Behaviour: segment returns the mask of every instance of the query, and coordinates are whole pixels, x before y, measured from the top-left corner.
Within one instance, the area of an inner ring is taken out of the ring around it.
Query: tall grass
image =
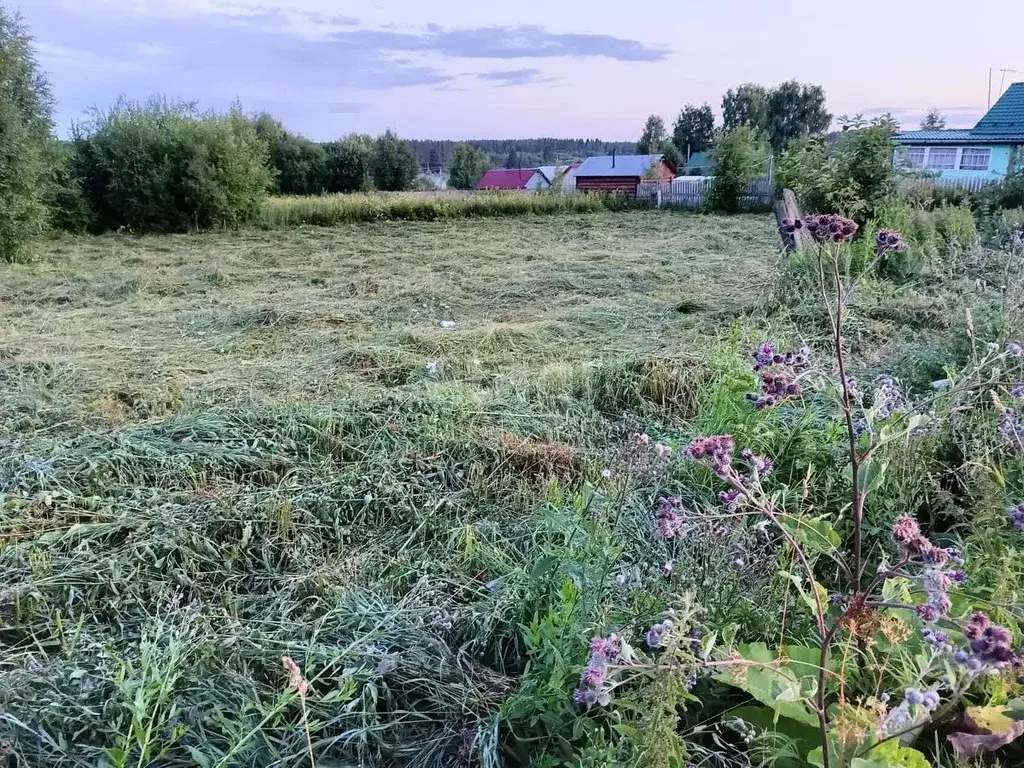
[[[332,226],[336,224],[391,220],[428,221],[477,217],[502,217],[536,214],[589,213],[612,210],[617,211],[646,206],[642,202],[617,196],[576,194],[567,195],[489,192],[439,196],[409,194],[395,195],[363,194],[343,194],[314,197],[276,197],[267,201],[257,219],[258,225],[268,229],[301,225]]]

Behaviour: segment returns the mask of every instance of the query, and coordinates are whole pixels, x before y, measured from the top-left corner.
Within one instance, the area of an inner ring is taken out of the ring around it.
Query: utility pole
[[[992,79],[993,72],[993,68],[991,67],[989,68],[988,87],[988,91],[987,110],[991,108]]]

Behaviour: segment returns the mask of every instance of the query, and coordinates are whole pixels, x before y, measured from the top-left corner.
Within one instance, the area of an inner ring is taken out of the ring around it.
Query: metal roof
[[[498,190],[523,189],[537,170],[530,167],[530,169],[492,169],[487,171],[476,184],[477,190],[494,189]]]
[[[973,128],[969,130],[929,130],[901,132],[895,136],[895,141],[900,144],[995,144],[1000,143],[1019,144],[1024,143],[1024,81],[1012,84]]]
[[[977,124],[972,132],[975,136],[982,135],[1015,135],[1024,140],[1024,82],[1012,83],[1002,95]]]
[[[659,154],[649,154],[647,155],[639,155],[595,156],[587,158],[576,171],[576,177],[643,177],[649,168],[662,159],[663,155]]]
[[[568,175],[572,174],[577,166],[577,164],[563,165],[541,166],[536,169],[546,178],[548,182],[553,182],[557,176],[561,173]]]
[[[952,129],[950,130],[936,130],[902,131],[894,136],[894,140],[898,143],[904,144],[920,142],[925,143],[939,143],[946,142],[961,143],[972,139],[972,132],[968,129]]]

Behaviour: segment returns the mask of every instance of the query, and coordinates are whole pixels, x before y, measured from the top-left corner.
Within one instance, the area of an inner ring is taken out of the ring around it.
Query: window
[[[985,171],[989,170],[989,166],[991,149],[986,147],[965,147],[961,152],[960,169],[962,170]]]
[[[911,146],[907,148],[907,159],[910,164],[917,166],[923,166],[925,161],[925,156],[926,148],[922,146]]]
[[[958,150],[954,147],[931,147],[928,152],[927,159],[925,166],[930,169],[943,170],[948,170],[955,169],[956,165]]]

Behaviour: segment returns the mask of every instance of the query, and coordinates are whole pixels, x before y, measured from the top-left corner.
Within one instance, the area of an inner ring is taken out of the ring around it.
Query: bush
[[[721,134],[715,143],[712,155],[716,163],[715,175],[708,197],[708,206],[713,210],[728,213],[734,213],[740,210],[742,197],[748,184],[765,170],[766,147],[749,127],[744,127]]]
[[[51,171],[51,119],[52,101],[47,81],[37,66],[32,49],[32,40],[19,15],[10,15],[0,6],[0,260],[14,261],[23,257],[25,244],[43,231],[46,225],[44,198]]]
[[[370,164],[373,148],[373,138],[365,135],[352,134],[342,140],[326,144],[327,190],[332,193],[348,193],[368,190],[371,186],[370,171]]]
[[[978,246],[979,240],[976,224],[972,213],[969,207],[965,205],[958,206],[944,205],[934,211],[937,230],[942,239],[943,250],[946,254],[972,250]]]
[[[1000,184],[987,185],[975,194],[976,206],[979,210],[988,213],[998,210],[1024,207],[1024,170],[1016,169]]]
[[[79,234],[91,231],[96,228],[95,214],[84,193],[74,145],[68,142],[58,142],[54,141],[50,149],[53,171],[46,202],[49,213],[49,225],[55,230]]]
[[[285,194],[302,195],[321,194],[328,190],[327,153],[324,146],[289,132],[268,114],[263,113],[254,120],[257,135],[266,142],[269,148],[271,162],[276,173],[276,191]]]
[[[455,189],[466,190],[473,189],[482,176],[491,166],[490,160],[487,154],[466,144],[459,144],[454,147],[450,169],[449,186]]]
[[[376,189],[384,191],[401,191],[410,189],[418,173],[418,164],[412,151],[408,144],[400,140],[394,132],[388,130],[376,139],[370,161],[371,175]]]
[[[1024,208],[1014,208],[991,213],[983,217],[981,226],[985,242],[993,247],[1002,248],[1010,248],[1020,241],[1024,241]]]
[[[252,121],[245,118],[237,107],[227,114],[198,113],[192,105],[153,100],[143,105],[120,100],[108,113],[97,113],[91,122],[75,129],[76,169],[82,179],[85,196],[95,212],[98,227],[156,232],[177,232],[221,226],[237,226],[252,219],[260,210],[272,179],[267,142],[259,138]]]
[[[840,135],[833,151],[829,151],[823,138],[811,138],[792,142],[780,160],[776,178],[779,188],[791,188],[806,210],[843,214],[863,223],[871,217],[877,204],[895,193],[897,179],[892,163],[894,147],[892,140],[894,127],[890,120],[882,118],[867,124],[851,123]]]

